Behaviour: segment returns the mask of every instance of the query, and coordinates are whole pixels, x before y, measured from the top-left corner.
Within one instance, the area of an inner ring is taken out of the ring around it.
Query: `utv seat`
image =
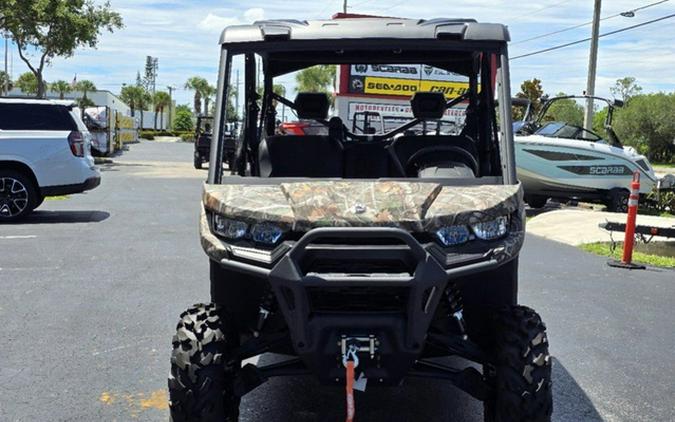
[[[327,136],[315,135],[281,135],[267,136],[261,143],[259,147],[259,160],[262,177],[302,177],[325,178],[338,178],[343,176],[343,153],[342,142],[332,134]],[[325,120],[327,116],[329,107],[328,97],[324,94],[306,93],[299,93],[295,101],[296,112],[299,119]]]

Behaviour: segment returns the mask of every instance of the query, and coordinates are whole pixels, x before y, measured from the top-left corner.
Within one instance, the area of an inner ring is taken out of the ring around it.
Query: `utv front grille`
[[[409,287],[380,287],[355,286],[351,287],[307,287],[307,292],[309,300],[310,312],[316,313],[406,313],[409,297]]]

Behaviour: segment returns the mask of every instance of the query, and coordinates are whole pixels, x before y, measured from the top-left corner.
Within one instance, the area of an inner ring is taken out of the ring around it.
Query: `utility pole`
[[[597,65],[597,61],[599,38],[600,19],[601,9],[601,0],[594,0],[594,10],[592,32],[591,46],[589,62],[588,77],[586,95],[591,96],[595,96],[595,88]],[[587,130],[592,130],[593,122],[593,116],[594,112],[593,107],[593,99],[587,97],[584,121],[584,128]]]
[[[240,83],[240,74],[239,69],[237,69],[236,74],[236,89],[235,94],[236,92],[235,99],[235,109],[238,116],[239,116],[239,109],[240,101],[239,103],[240,97],[240,87],[239,89]],[[241,118],[237,120],[239,120],[242,118],[240,117]]]
[[[9,82],[8,61],[8,37],[6,34],[5,39],[4,64],[5,80],[3,89],[4,91],[4,95],[6,96],[8,95],[9,87]]]
[[[346,15],[348,8],[348,0],[344,0],[343,5],[343,13],[345,13]]]
[[[168,126],[169,130],[171,130],[173,126],[172,126],[173,106],[173,92],[176,88],[172,86],[167,86],[167,88],[169,92],[170,97],[169,112],[169,119]]]

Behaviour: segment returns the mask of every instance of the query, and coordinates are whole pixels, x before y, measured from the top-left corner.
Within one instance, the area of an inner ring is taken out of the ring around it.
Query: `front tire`
[[[240,399],[233,394],[233,386],[234,380],[241,366],[241,362],[232,360],[230,355],[237,342],[227,323],[227,318],[221,308],[214,304],[198,304],[183,313],[177,327],[177,332],[173,339],[173,351],[171,359],[171,372],[168,382],[169,390],[171,422],[234,422],[238,421]]]
[[[521,306],[511,306],[496,312],[493,322],[494,344],[493,363],[485,368],[487,379],[494,385],[495,393],[484,405],[486,422],[550,422],[553,408],[552,397],[551,364],[545,325],[535,311]]]
[[[25,217],[37,206],[40,195],[32,180],[22,172],[11,170],[0,170],[0,222],[15,222]]]

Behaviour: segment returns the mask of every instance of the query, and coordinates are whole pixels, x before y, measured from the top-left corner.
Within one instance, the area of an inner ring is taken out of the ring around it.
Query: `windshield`
[[[227,122],[235,115],[240,120],[241,146],[232,174],[277,178],[403,178],[448,177],[476,178],[503,175],[499,120],[495,103],[497,70],[500,66],[496,54],[477,51],[432,51],[385,49],[377,52],[356,50],[284,51],[281,47],[272,51],[250,52],[230,52],[227,102],[219,110],[227,109]],[[237,90],[231,85],[242,78]]]

